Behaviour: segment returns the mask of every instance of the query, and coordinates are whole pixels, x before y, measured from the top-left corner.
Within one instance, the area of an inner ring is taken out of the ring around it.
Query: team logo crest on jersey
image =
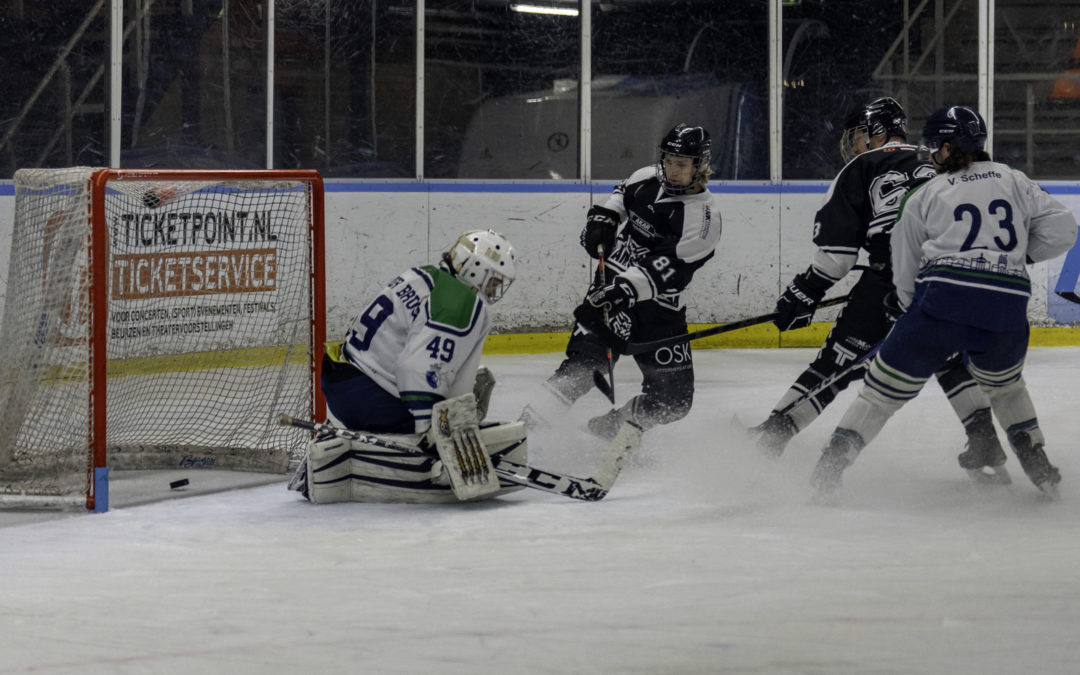
[[[439,373],[434,368],[426,373],[426,381],[432,389],[437,389],[439,382]]]
[[[609,328],[620,340],[629,341],[632,327],[632,321],[626,313],[620,312],[610,319]]]

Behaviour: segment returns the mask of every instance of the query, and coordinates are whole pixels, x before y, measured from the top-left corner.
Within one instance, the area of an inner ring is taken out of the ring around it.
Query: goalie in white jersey
[[[431,425],[432,407],[440,401],[473,392],[484,341],[490,331],[489,305],[499,300],[515,278],[514,248],[503,236],[490,230],[464,232],[443,256],[440,264],[415,267],[401,273],[351,322],[339,351],[331,344],[323,363],[322,386],[330,412],[344,428],[387,433],[424,433]]]
[[[837,489],[843,471],[897,409],[917,395],[928,378],[952,353],[961,352],[972,374],[990,397],[991,406],[1026,474],[1039,489],[1053,497],[1061,475],[1045,456],[1043,435],[1022,375],[1029,334],[1027,306],[1031,291],[1025,264],[1047,260],[1069,251],[1077,238],[1077,223],[1072,213],[1017,169],[992,161],[984,149],[987,133],[983,118],[969,107],[955,106],[932,113],[925,126],[921,147],[940,174],[909,192],[903,203],[891,239],[894,284],[904,311],[867,371],[861,391],[832,434],[810,481],[823,494]]]
[[[480,364],[483,343],[490,330],[489,306],[503,296],[515,277],[514,248],[500,233],[479,230],[462,233],[437,265],[413,267],[396,276],[350,324],[342,342],[328,343],[322,366],[321,383],[333,427],[362,432],[353,436],[320,432],[288,486],[316,503],[348,501],[389,502],[441,502],[492,497],[521,487],[518,483],[502,483],[495,477],[489,456],[523,463],[528,456],[523,423],[479,425],[483,420],[494,379]],[[462,453],[473,453],[467,466],[458,466]],[[457,457],[450,467],[441,460],[448,453]],[[433,426],[433,409],[439,412],[439,423]]]

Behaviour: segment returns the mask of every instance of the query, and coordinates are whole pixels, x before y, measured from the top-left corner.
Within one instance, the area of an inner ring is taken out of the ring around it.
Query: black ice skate
[[[1035,485],[1043,492],[1054,499],[1058,498],[1057,485],[1061,482],[1060,471],[1050,463],[1046,455],[1042,444],[1034,444],[1029,434],[1025,430],[1010,435],[1009,440],[1025,473]]]
[[[779,458],[785,450],[786,446],[798,431],[793,421],[788,415],[773,411],[763,423],[750,429],[751,434],[758,434],[756,442],[757,448],[768,457]]]
[[[967,435],[965,450],[958,457],[958,461],[972,479],[980,483],[987,484],[1006,485],[1011,484],[1011,477],[1005,467],[1006,455],[994,428],[990,410],[984,409],[975,412],[965,428]]]

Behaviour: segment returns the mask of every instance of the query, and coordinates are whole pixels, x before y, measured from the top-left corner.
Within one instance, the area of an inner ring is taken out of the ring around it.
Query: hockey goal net
[[[210,468],[283,473],[302,452],[308,435],[276,424],[279,412],[319,421],[326,415],[316,379],[324,340],[323,207],[322,180],[315,171],[146,171],[75,168],[20,170],[15,175],[15,213],[0,342],[0,504],[44,506],[78,504],[93,510],[107,509],[109,470]]]

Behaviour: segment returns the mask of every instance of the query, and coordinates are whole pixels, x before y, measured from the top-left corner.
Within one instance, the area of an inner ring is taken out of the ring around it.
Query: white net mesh
[[[88,271],[91,210],[103,208],[108,237],[107,408],[106,435],[110,468],[228,468],[283,472],[308,440],[304,432],[276,425],[278,412],[308,418],[311,407],[311,185],[305,181],[243,180],[193,181],[174,176],[132,173],[107,183],[104,205],[91,204],[89,185],[94,169],[25,170],[15,173],[16,213],[0,346],[4,366],[0,394],[0,494],[77,496],[87,491],[90,375],[88,337],[91,302]]]

